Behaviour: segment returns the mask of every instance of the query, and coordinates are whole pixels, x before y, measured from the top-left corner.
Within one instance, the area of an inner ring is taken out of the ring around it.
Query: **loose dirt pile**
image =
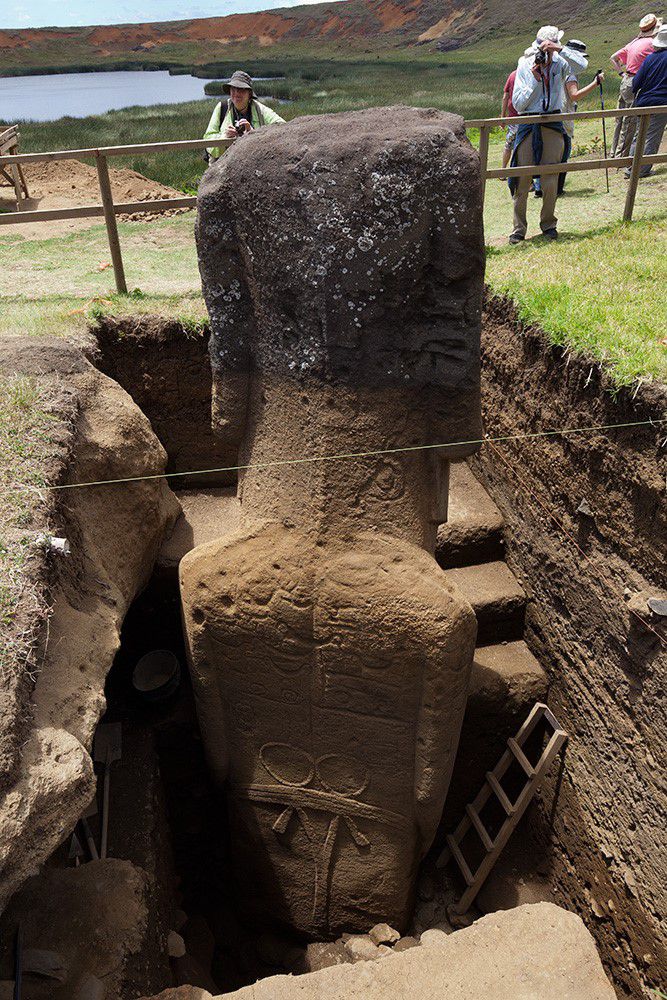
[[[24,204],[25,210],[47,210],[101,204],[97,172],[96,167],[76,159],[26,164],[24,170],[31,198]],[[109,167],[114,202],[122,203],[181,197],[183,193],[152,180],[131,169]],[[61,220],[5,226],[0,229],[0,235],[19,235],[25,238],[40,238],[88,228],[103,221],[101,217]],[[16,211],[13,188],[3,185],[0,189],[0,211]],[[117,216],[125,220],[155,220],[156,214],[134,214]],[[177,209],[160,215],[179,215],[183,210]]]

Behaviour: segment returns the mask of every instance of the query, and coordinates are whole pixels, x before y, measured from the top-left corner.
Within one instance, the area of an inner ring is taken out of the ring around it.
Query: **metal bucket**
[[[143,656],[137,663],[133,672],[133,686],[140,697],[149,702],[157,702],[165,700],[175,693],[179,685],[181,668],[177,657],[170,650],[154,650]]]

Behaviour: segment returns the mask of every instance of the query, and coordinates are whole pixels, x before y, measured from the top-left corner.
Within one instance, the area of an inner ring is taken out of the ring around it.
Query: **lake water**
[[[109,72],[77,73],[0,78],[0,120],[13,123],[22,120],[49,121],[65,116],[84,117],[131,106],[146,106],[169,103],[179,103],[206,98],[204,88],[207,81],[186,75],[171,76],[167,71],[115,71]]]

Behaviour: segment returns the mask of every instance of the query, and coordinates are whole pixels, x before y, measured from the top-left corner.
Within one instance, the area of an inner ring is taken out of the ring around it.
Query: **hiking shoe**
[[[547,239],[552,241],[558,239],[558,234],[557,229],[553,228],[543,232],[543,236]]]
[[[534,190],[534,197],[540,200],[543,196],[542,190]]]
[[[518,233],[512,233],[509,237],[508,242],[514,245],[524,241],[525,237]]]

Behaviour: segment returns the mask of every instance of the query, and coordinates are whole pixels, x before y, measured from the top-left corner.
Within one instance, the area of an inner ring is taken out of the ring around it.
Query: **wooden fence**
[[[108,159],[157,151],[202,150],[213,145],[225,149],[236,140],[197,139],[180,141],[22,154],[0,156],[0,169],[10,165],[71,159],[95,159],[102,204],[64,209],[42,210],[26,210],[0,214],[0,226],[67,219],[103,216],[106,225],[117,291],[128,293],[116,221],[118,214],[141,213],[157,214],[174,209],[196,207],[197,197],[191,196],[126,203],[114,203],[108,171]],[[491,118],[465,121],[467,130],[480,130],[479,150],[481,162],[483,190],[487,179],[558,174],[568,172],[614,168],[631,168],[623,218],[625,222],[632,219],[641,166],[667,162],[667,154],[643,155],[650,114],[665,114],[665,106],[644,108],[615,109],[558,114],[557,121],[572,120],[576,121],[631,116],[639,117],[634,157],[612,158],[488,170],[489,139],[492,129],[511,124],[545,124],[554,122],[554,115],[525,115],[518,118]]]

